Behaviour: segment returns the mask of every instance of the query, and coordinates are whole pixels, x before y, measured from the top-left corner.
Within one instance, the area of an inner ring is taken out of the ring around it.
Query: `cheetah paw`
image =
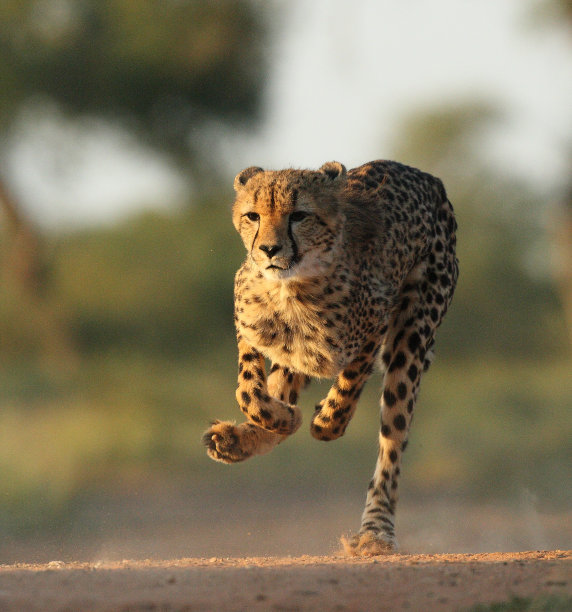
[[[252,453],[241,447],[241,437],[238,428],[233,423],[216,420],[212,424],[210,428],[203,434],[202,441],[207,449],[207,454],[211,459],[226,463],[234,463],[242,461],[250,457]]]
[[[369,532],[360,533],[351,537],[342,536],[341,541],[344,553],[349,556],[360,557],[367,557],[392,554],[397,552],[397,544],[395,540],[388,540]]]
[[[336,415],[332,416],[325,414],[323,407],[325,400],[322,400],[316,405],[314,414],[311,421],[310,430],[312,436],[316,439],[323,441],[329,441],[334,440],[342,436],[345,432],[347,422],[343,422],[338,419]]]

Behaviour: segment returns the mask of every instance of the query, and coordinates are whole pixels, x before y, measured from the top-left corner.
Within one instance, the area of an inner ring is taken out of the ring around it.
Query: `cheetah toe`
[[[393,540],[388,540],[369,532],[356,534],[352,537],[342,537],[341,541],[344,553],[349,556],[360,557],[367,557],[397,553],[397,543]]]

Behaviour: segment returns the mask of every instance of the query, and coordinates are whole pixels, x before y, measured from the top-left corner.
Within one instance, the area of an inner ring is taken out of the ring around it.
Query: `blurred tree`
[[[39,239],[32,225],[17,206],[14,200],[8,191],[4,182],[0,181],[0,202],[5,214],[7,228],[12,238],[10,248],[6,248],[5,261],[2,271],[6,276],[13,275],[13,280],[26,294],[36,294],[41,291],[42,279],[42,265],[39,253]]]
[[[0,6],[0,129],[7,131],[23,106],[30,103],[42,104],[46,99],[54,101],[70,116],[90,114],[119,121],[150,143],[186,162],[197,152],[192,132],[208,121],[244,121],[254,118],[258,110],[264,73],[263,48],[264,27],[262,6],[245,0],[221,0],[215,3],[196,0],[6,0]]]
[[[204,126],[247,122],[257,115],[265,70],[263,50],[264,16],[262,4],[244,0],[221,0],[215,3],[196,0],[6,0],[0,4],[0,160],[23,112],[34,112],[55,105],[60,115],[72,119],[79,117],[103,118],[132,132],[145,143],[165,153],[199,186],[214,170],[206,164]],[[28,220],[10,191],[5,169],[0,168],[0,208],[4,213],[5,230],[11,237],[0,253],[6,278],[15,284],[16,293],[26,309],[32,309],[42,301],[46,263],[37,229]],[[53,317],[47,317],[43,328],[58,328],[56,310],[52,307]],[[52,338],[65,336],[63,329]]]
[[[75,366],[77,356],[69,333],[61,318],[61,315],[48,298],[46,287],[46,268],[41,238],[33,225],[17,206],[4,184],[0,179],[0,205],[4,211],[8,237],[0,246],[0,303],[4,317],[0,324],[0,332],[5,350],[14,336],[5,327],[19,329],[17,334],[19,347],[18,353],[26,353],[32,344],[45,364],[60,369],[69,369]]]

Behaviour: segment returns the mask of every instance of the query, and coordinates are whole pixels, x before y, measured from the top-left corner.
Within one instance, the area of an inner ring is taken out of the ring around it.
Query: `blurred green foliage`
[[[177,465],[185,466],[196,455],[200,431],[212,416],[209,407],[213,386],[229,401],[233,394],[235,364],[232,319],[232,276],[242,250],[228,220],[228,206],[206,202],[200,207],[170,216],[147,214],[117,227],[54,237],[50,242],[50,276],[46,301],[70,330],[79,360],[74,364],[45,361],[35,319],[17,301],[7,284],[0,286],[0,402],[2,406],[0,458],[4,495],[0,501],[0,518],[21,528],[66,511],[66,505],[77,493],[133,466],[143,469]]]
[[[236,263],[242,255],[237,242],[229,233],[228,210],[219,204],[206,203],[192,211],[173,217],[162,217],[151,214],[100,235],[76,235],[60,246],[61,265],[55,273],[54,289],[68,304],[75,314],[70,322],[81,349],[88,353],[105,351],[120,346],[127,350],[166,357],[183,357],[208,352],[217,339],[232,336],[232,278]]]

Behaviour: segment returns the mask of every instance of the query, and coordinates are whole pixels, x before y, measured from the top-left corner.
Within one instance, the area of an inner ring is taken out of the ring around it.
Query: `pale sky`
[[[400,119],[411,112],[429,107],[481,100],[497,103],[507,112],[507,120],[496,133],[489,135],[486,153],[492,162],[527,177],[545,187],[561,182],[568,176],[566,149],[572,138],[572,37],[557,26],[534,24],[533,9],[538,0],[276,0],[280,17],[275,29],[264,119],[255,134],[224,134],[213,145],[221,165],[231,177],[243,167],[254,164],[266,167],[315,167],[335,158],[350,167],[391,154]],[[12,163],[19,195],[36,218],[51,226],[104,222],[124,216],[143,205],[167,202],[175,196],[179,188],[163,165],[149,153],[138,150],[127,136],[93,123],[88,131],[61,127],[45,119],[39,121],[15,151]],[[68,146],[70,138],[81,142],[79,155]]]

